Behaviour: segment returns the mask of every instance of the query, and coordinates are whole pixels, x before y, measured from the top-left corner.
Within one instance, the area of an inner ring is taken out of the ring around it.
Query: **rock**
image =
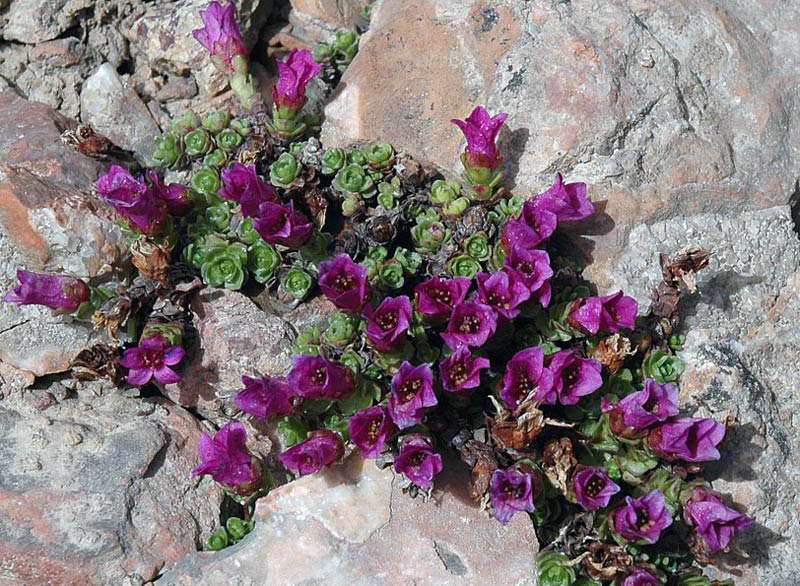
[[[95,180],[105,165],[78,153],[60,140],[61,132],[75,124],[46,106],[25,100],[8,91],[0,93],[0,117],[5,121],[0,130],[0,290],[3,294],[16,284],[16,269],[20,267],[43,272],[70,272],[81,278],[103,278],[126,254],[125,238],[115,223],[112,210],[89,195]],[[86,326],[72,323],[66,317],[53,317],[48,309],[37,306],[20,306],[4,303],[0,318],[0,361],[38,376],[65,371],[70,362],[90,339],[90,333]]]
[[[367,2],[362,0],[290,0],[292,9],[289,15],[289,21],[292,26],[292,35],[312,45],[322,42],[330,42],[334,37],[336,31],[351,30],[364,23],[360,14],[363,7]]]
[[[207,51],[192,37],[192,30],[202,27],[202,21],[199,12],[208,6],[207,0],[180,0],[176,2],[148,5],[146,12],[134,22],[128,34],[131,45],[131,52],[159,73],[183,75],[192,74],[202,95],[207,97],[221,92],[225,86],[224,78],[211,64]],[[234,0],[237,10],[237,17],[244,41],[251,49],[255,44],[259,29],[264,24],[272,9],[272,0]]]
[[[562,172],[569,181],[584,180],[603,213],[582,229],[594,236],[581,244],[594,261],[592,276],[602,282],[633,227],[686,214],[735,212],[786,204],[795,188],[800,151],[792,147],[800,138],[800,111],[784,104],[793,103],[800,59],[800,48],[787,40],[800,22],[800,7],[772,0],[754,6],[745,0],[719,3],[708,0],[653,2],[551,2],[413,0],[381,3],[374,14],[369,32],[362,39],[359,53],[344,76],[342,88],[328,108],[322,138],[326,146],[340,146],[354,141],[384,139],[451,172],[460,172],[461,132],[448,120],[465,116],[478,104],[511,114],[500,139],[508,180],[516,184],[518,193],[537,193],[552,183],[555,172]]]
[[[737,214],[705,214],[636,227],[631,231],[628,249],[620,256],[610,275],[614,284],[637,297],[646,308],[648,291],[659,277],[657,258],[659,252],[673,253],[690,244],[714,249],[711,264],[698,275],[699,294],[685,299],[687,341],[680,355],[687,367],[681,379],[683,411],[720,420],[732,415],[737,421],[723,447],[721,460],[706,467],[716,489],[730,495],[734,502],[756,518],[758,525],[742,534],[739,543],[751,557],[748,564],[728,558],[719,578],[736,576],[737,583],[777,586],[793,583],[800,567],[797,545],[800,541],[800,491],[800,429],[797,418],[800,402],[796,382],[800,376],[800,335],[796,329],[800,310],[800,245],[788,206]]]
[[[401,493],[399,482],[390,469],[380,470],[371,462],[354,456],[325,472],[305,477],[275,490],[257,504],[255,530],[240,543],[215,554],[197,554],[188,558],[162,576],[158,583],[167,586],[187,586],[199,583],[209,586],[258,586],[272,584],[380,585],[433,584],[441,585],[476,584],[518,585],[535,584],[533,560],[538,549],[532,526],[526,515],[517,515],[505,528],[467,501],[465,474],[448,469],[441,488],[428,503]]]
[[[0,489],[0,556],[3,560],[3,583],[36,586],[54,584],[139,584],[155,579],[164,565],[173,563],[195,551],[215,528],[223,493],[209,478],[199,480],[191,475],[201,428],[188,412],[164,399],[127,399],[103,383],[90,383],[74,387],[65,399],[58,400],[51,393],[47,401],[0,401],[0,426],[5,432],[0,454],[3,483]]]
[[[84,122],[91,125],[97,132],[106,136],[119,147],[134,152],[138,158],[146,164],[152,164],[151,158],[154,140],[162,133],[146,106],[133,89],[126,85],[111,65],[107,63],[101,66],[85,83],[81,92],[81,117]]]
[[[66,31],[76,23],[81,11],[91,8],[93,2],[89,0],[13,0],[5,17],[7,21],[0,34],[6,41],[15,41],[28,44],[34,44],[54,39]]]
[[[230,415],[235,408],[230,399],[242,388],[241,375],[259,375],[281,376],[290,370],[294,332],[318,324],[335,311],[329,302],[319,298],[302,305],[283,317],[265,313],[243,294],[222,289],[205,289],[193,299],[192,306],[199,336],[199,346],[186,369],[181,382],[166,387],[166,393],[176,403],[195,409],[206,418],[219,421],[221,414]]]

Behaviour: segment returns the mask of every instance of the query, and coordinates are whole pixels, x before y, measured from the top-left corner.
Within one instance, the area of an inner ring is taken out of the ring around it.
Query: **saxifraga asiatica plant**
[[[234,401],[241,414],[201,440],[197,475],[209,475],[246,510],[274,485],[274,464],[248,448],[245,420],[274,418],[286,449],[276,457],[288,477],[316,473],[338,462],[350,446],[363,457],[391,464],[411,495],[430,495],[445,466],[444,452],[455,452],[472,472],[469,491],[502,525],[524,515],[535,525],[543,550],[538,559],[538,580],[543,585],[711,584],[700,568],[734,547],[734,535],[753,523],[702,478],[702,464],[720,459],[727,426],[712,419],[680,416],[678,405],[682,333],[665,329],[663,316],[639,314],[636,300],[620,291],[600,296],[582,277],[579,262],[564,253],[562,226],[591,217],[596,212],[585,185],[556,176],[552,185],[534,197],[510,194],[503,186],[502,160],[496,138],[508,115],[476,107],[465,120],[453,120],[465,134],[464,183],[443,177],[386,142],[356,148],[322,148],[314,134],[315,123],[304,113],[307,84],[323,70],[310,51],[292,51],[280,62],[271,118],[215,112],[202,117],[187,111],[156,142],[154,159],[161,167],[187,170],[187,185],[164,182],[155,171],[138,178],[116,166],[98,180],[97,193],[116,210],[130,239],[139,284],[124,295],[69,276],[19,272],[19,285],[5,296],[6,302],[42,305],[81,316],[93,312],[95,324],[136,322],[119,362],[131,385],[168,384],[180,380],[182,365],[192,359],[184,345],[184,323],[153,300],[191,295],[199,275],[203,285],[244,291],[292,307],[319,293],[338,309],[325,327],[300,332],[291,368],[285,378],[242,373],[242,387]],[[204,27],[194,32],[247,110],[256,99],[233,7],[213,2],[202,14]],[[358,36],[345,32],[315,53],[322,64],[347,64],[357,50]],[[233,518],[210,539],[215,550],[242,538],[253,525]],[[575,521],[588,527],[578,542],[559,529]],[[125,321],[114,316],[123,295],[129,308]],[[693,271],[704,267],[708,255],[691,256]],[[181,278],[178,258],[196,272]]]

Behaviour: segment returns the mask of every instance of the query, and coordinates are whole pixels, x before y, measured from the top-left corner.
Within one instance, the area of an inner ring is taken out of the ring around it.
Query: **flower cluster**
[[[248,507],[277,480],[324,471],[352,451],[394,469],[411,496],[428,495],[455,466],[469,468],[469,494],[502,524],[533,522],[546,547],[539,559],[540,584],[688,584],[715,554],[734,549],[734,535],[752,523],[702,478],[702,463],[721,458],[726,426],[712,419],[680,416],[677,381],[684,367],[675,352],[675,321],[656,314],[638,316],[637,300],[621,291],[598,291],[582,277],[580,263],[569,255],[571,233],[595,212],[586,184],[558,176],[540,192],[512,195],[503,185],[501,130],[509,116],[477,106],[465,120],[453,120],[466,137],[463,184],[445,177],[387,143],[375,142],[356,149],[323,148],[316,136],[320,119],[309,112],[318,76],[320,92],[356,54],[359,34],[346,32],[318,51],[293,50],[279,63],[271,113],[235,118],[230,112],[186,113],[156,143],[154,158],[161,166],[190,173],[189,185],[167,184],[153,171],[138,178],[116,165],[97,182],[97,190],[133,231],[132,259],[142,278],[93,316],[96,324],[129,321],[130,344],[113,362],[126,368],[129,385],[178,383],[182,366],[193,358],[178,326],[192,321],[188,298],[197,285],[242,290],[267,311],[287,312],[315,294],[330,307],[327,322],[298,332],[286,373],[244,374],[234,401],[237,419],[202,437],[196,475],[210,475],[233,498]],[[247,49],[235,20],[235,7],[214,2],[201,13],[203,27],[193,32],[246,108],[255,102]],[[96,294],[84,282],[70,277],[19,272],[20,284],[5,299],[73,312]],[[246,426],[268,417],[276,421],[278,454],[266,454],[248,440]],[[220,532],[214,543],[220,547],[245,535],[245,521]]]

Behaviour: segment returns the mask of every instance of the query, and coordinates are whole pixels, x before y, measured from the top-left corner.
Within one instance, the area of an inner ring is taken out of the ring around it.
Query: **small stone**
[[[101,66],[85,83],[81,92],[81,117],[84,122],[91,125],[95,131],[107,137],[117,146],[134,152],[140,160],[149,165],[153,164],[151,157],[154,139],[162,133],[146,106],[133,89],[126,85],[111,65],[107,63]]]

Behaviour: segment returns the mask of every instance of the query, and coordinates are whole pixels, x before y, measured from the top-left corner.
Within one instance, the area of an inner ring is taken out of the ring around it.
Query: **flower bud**
[[[672,382],[678,380],[684,369],[683,361],[675,355],[668,354],[660,350],[654,350],[647,355],[642,365],[644,376],[662,383]]]
[[[355,335],[358,323],[358,320],[344,312],[339,311],[329,318],[328,322],[328,326],[323,333],[324,340],[329,344],[336,347],[342,348],[346,346],[350,343]]]
[[[301,166],[297,159],[289,153],[283,153],[277,160],[270,165],[270,182],[277,187],[281,187],[287,189],[291,187],[301,170]]]
[[[227,151],[232,151],[241,145],[243,141],[242,137],[239,133],[232,129],[228,128],[221,131],[216,137],[216,142],[220,149]]]
[[[247,137],[251,134],[253,129],[251,121],[247,118],[238,118],[231,120],[229,126],[243,137]]]
[[[467,255],[478,261],[482,262],[488,260],[491,254],[491,248],[487,238],[484,233],[479,232],[472,235],[463,242],[463,249]]]
[[[447,182],[443,180],[437,180],[432,183],[429,199],[433,205],[446,205],[460,196],[460,184],[453,182]]]
[[[536,561],[539,586],[572,586],[576,578],[575,568],[569,564],[569,560],[566,555],[560,553],[550,552],[538,554]]]
[[[276,269],[281,263],[281,257],[274,247],[260,239],[260,236],[257,241],[249,247],[248,252],[247,268],[258,283],[264,284],[272,277]],[[258,238],[258,233],[254,231],[255,234]]]
[[[356,164],[350,164],[340,170],[334,178],[333,185],[334,189],[343,194],[359,194],[363,197],[368,198],[373,196],[376,192],[374,181],[367,174],[363,167]]]
[[[202,121],[202,126],[209,132],[213,134],[217,134],[227,127],[231,119],[231,115],[228,112],[213,112],[207,115]]]
[[[60,310],[70,312],[77,310],[81,305],[90,300],[90,289],[82,280],[63,275],[52,275],[36,273],[18,269],[15,273],[20,284],[5,295],[5,302],[13,302],[23,305],[32,304],[45,306],[55,310]]]
[[[202,123],[200,118],[194,111],[188,110],[172,121],[170,131],[178,136],[182,136],[200,127]]]
[[[207,167],[221,167],[225,165],[227,161],[227,154],[221,149],[215,149],[205,155],[203,159],[202,164]]]
[[[235,517],[231,517],[226,522],[226,528],[229,535],[232,539],[235,542],[240,540],[251,531],[252,527],[250,523],[246,522],[239,518]]]
[[[404,269],[398,260],[390,260],[381,266],[378,273],[380,282],[383,287],[390,289],[399,289],[403,287],[404,281]]]
[[[451,217],[458,217],[466,211],[470,204],[469,200],[464,197],[460,197],[442,206],[442,210],[445,215]]]
[[[333,175],[346,164],[346,155],[344,149],[335,148],[331,148],[324,151],[321,162],[321,172],[325,175]]]
[[[464,255],[453,258],[448,264],[448,273],[454,277],[460,277],[473,278],[481,271],[481,267],[480,263],[470,256]]]
[[[192,176],[191,185],[194,190],[208,197],[216,195],[222,186],[219,174],[215,169],[208,167],[203,167]]]
[[[229,537],[225,527],[220,527],[208,538],[208,549],[212,551],[220,551],[229,545]]]
[[[222,287],[232,290],[239,290],[244,283],[246,276],[247,251],[245,246],[239,243],[221,245],[207,254],[201,268],[201,277],[206,285],[214,287]]]
[[[309,292],[314,282],[311,276],[305,271],[298,267],[292,267],[284,276],[281,281],[282,288],[294,297],[299,300],[303,299]]]
[[[141,339],[145,339],[158,334],[168,341],[171,346],[181,346],[183,341],[183,327],[177,323],[160,323],[155,322],[146,324],[141,333]]]
[[[154,150],[152,156],[153,160],[157,166],[166,168],[175,166],[183,153],[182,143],[179,137],[173,134],[168,133],[155,138],[154,143]]]
[[[363,151],[371,170],[381,170],[386,169],[394,163],[394,159],[395,151],[391,144],[387,143],[376,143],[369,144]]]
[[[214,146],[213,140],[207,130],[199,128],[186,134],[184,138],[185,151],[188,157],[198,157],[204,155],[212,150]]]
[[[364,211],[365,205],[362,199],[356,194],[349,194],[342,202],[342,214],[346,217],[352,217]]]

